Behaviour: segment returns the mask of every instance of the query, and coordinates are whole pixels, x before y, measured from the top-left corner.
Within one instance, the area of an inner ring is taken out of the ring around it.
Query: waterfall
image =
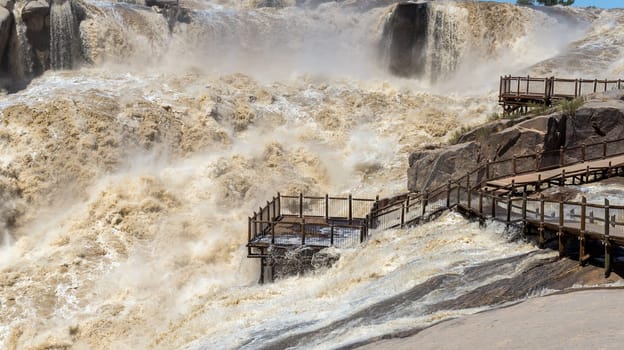
[[[50,11],[50,63],[52,69],[71,69],[73,66],[78,55],[78,43],[79,37],[77,27],[77,23],[72,6],[71,0],[53,0]]]
[[[15,35],[15,40],[11,40],[12,44],[10,50],[12,53],[9,58],[9,64],[13,73],[18,80],[24,81],[29,80],[33,75],[34,68],[32,48],[27,37],[27,27],[22,18],[22,11],[23,7],[15,5],[13,11],[13,15],[15,22],[15,30],[13,35]]]
[[[429,7],[428,16],[428,29],[426,55],[427,55],[426,64],[427,78],[431,81],[442,79],[451,73],[456,71],[461,61],[464,51],[466,41],[465,36],[469,29],[461,25],[468,22],[466,10],[455,6],[452,4],[439,5],[434,3]]]

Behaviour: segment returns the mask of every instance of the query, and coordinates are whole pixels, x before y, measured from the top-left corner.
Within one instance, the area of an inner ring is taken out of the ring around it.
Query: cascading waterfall
[[[33,76],[34,68],[32,48],[28,40],[26,32],[27,32],[27,28],[26,24],[22,18],[22,10],[24,6],[18,6],[16,5],[13,10],[13,15],[15,22],[15,36],[14,44],[16,47],[12,51],[16,53],[10,57],[10,65],[17,79],[23,81],[30,79]]]
[[[435,81],[448,75],[448,74],[456,71],[461,61],[463,55],[466,42],[465,35],[468,31],[463,24],[467,23],[467,10],[449,4],[441,5],[432,4],[429,8],[428,15],[428,27],[426,55],[426,65],[427,77],[429,81]]]
[[[78,55],[78,42],[79,38],[76,18],[72,6],[71,0],[53,0],[50,10],[50,64],[52,69],[71,69],[73,66]]]

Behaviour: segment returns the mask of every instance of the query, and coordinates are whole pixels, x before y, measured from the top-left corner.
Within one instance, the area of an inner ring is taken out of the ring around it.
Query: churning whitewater
[[[454,316],[476,312],[490,307],[451,308],[442,303],[524,271],[528,267],[553,257],[493,223],[484,228],[453,213],[420,227],[380,232],[358,248],[340,251],[341,258],[332,268],[259,286],[257,261],[246,258],[246,217],[275,193],[356,194],[363,197],[386,196],[404,191],[408,154],[420,147],[445,143],[454,129],[483,122],[496,107],[497,78],[504,73],[603,78],[624,73],[624,10],[556,8],[548,11],[496,3],[435,1],[432,5],[424,52],[413,52],[406,64],[422,63],[422,69],[392,71],[398,61],[392,55],[389,24],[396,1],[181,1],[178,11],[124,2],[69,0],[51,1],[49,61],[51,69],[37,77],[33,51],[45,52],[31,45],[20,13],[27,5],[18,0],[12,10],[17,30],[6,64],[22,80],[31,82],[23,89],[0,98],[0,347],[10,349],[115,349],[334,348],[359,344],[376,337],[419,328]],[[410,302],[397,302],[405,292],[414,297]],[[522,298],[550,292],[534,289]]]

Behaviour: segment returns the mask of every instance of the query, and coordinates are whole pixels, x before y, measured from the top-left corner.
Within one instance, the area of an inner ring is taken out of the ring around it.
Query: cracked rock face
[[[443,148],[424,150],[412,153],[409,158],[408,179],[408,190],[413,191],[423,191],[444,185],[451,179],[461,177],[489,160],[494,161],[540,152],[544,153],[541,166],[559,163],[559,147],[568,148],[615,139],[624,138],[624,109],[623,92],[597,95],[588,100],[583,107],[571,115],[560,112],[545,116],[540,116],[526,120],[497,132],[490,123],[470,133],[478,134],[481,129],[485,135],[481,137],[463,137],[474,140],[460,144]],[[602,147],[587,147],[586,157],[595,157],[602,151]],[[580,159],[580,152],[566,153],[566,163]],[[624,149],[624,142],[620,144],[611,144],[609,150],[611,154],[619,147]]]

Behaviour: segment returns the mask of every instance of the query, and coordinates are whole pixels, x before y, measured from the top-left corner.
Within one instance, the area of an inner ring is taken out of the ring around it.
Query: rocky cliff
[[[450,179],[460,177],[475,169],[489,160],[494,161],[540,152],[547,153],[551,150],[553,155],[542,157],[542,165],[559,162],[557,152],[562,147],[572,147],[609,140],[624,138],[624,91],[619,90],[592,96],[577,111],[558,112],[548,115],[519,120],[516,124],[498,131],[494,131],[504,123],[494,122],[483,126],[463,137],[471,141],[447,147],[423,149],[412,153],[409,158],[408,187],[410,191],[422,191],[443,185]],[[602,152],[602,148],[587,148],[587,157],[597,152]],[[571,154],[566,156],[566,162],[572,161],[579,155]]]

